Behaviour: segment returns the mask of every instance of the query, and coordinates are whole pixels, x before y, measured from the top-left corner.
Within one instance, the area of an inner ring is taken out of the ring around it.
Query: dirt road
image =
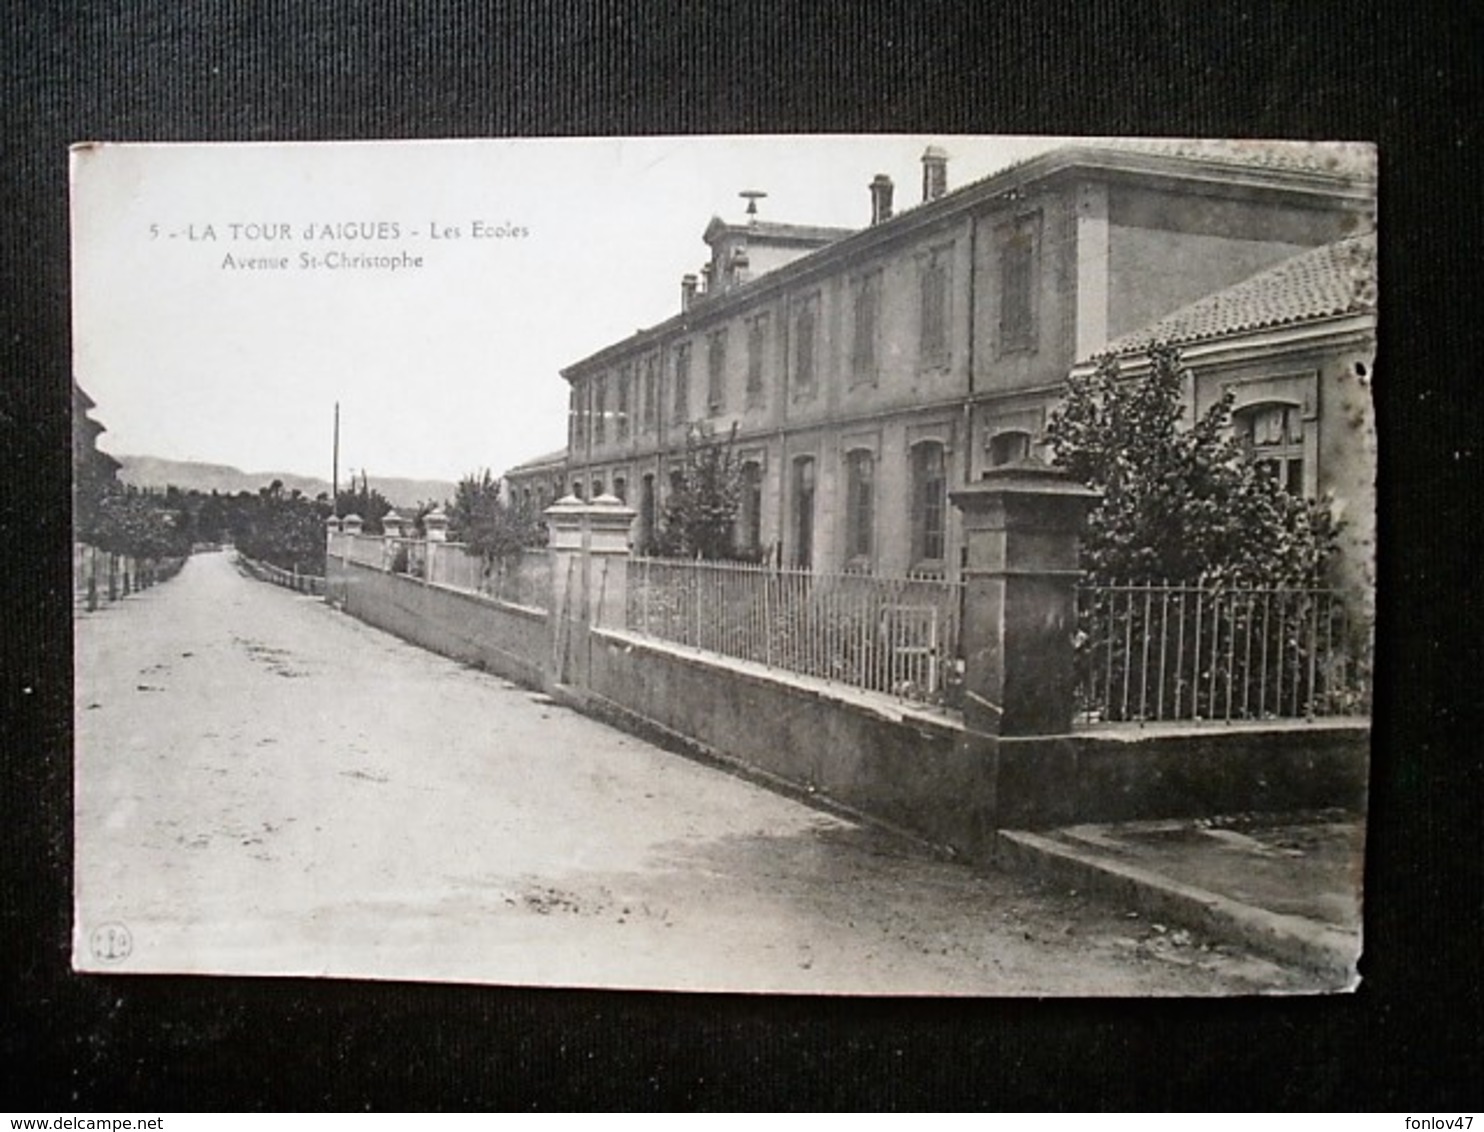
[[[838,993],[973,994],[1202,994],[1299,987],[1300,981],[1270,964],[1193,940],[1181,943],[1113,907],[936,859],[921,848],[802,805],[720,771],[661,750],[491,676],[426,653],[305,597],[242,577],[226,553],[196,556],[174,580],[77,620],[76,967],[93,970],[299,974],[503,983]]]

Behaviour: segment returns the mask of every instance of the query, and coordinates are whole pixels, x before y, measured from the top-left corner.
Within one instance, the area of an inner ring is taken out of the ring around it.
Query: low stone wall
[[[1363,723],[1280,723],[1267,727],[1157,728],[1001,740],[969,733],[957,720],[887,698],[659,642],[616,629],[586,629],[575,623],[560,694],[585,709],[639,732],[727,764],[824,805],[862,816],[982,861],[993,857],[996,829],[1038,829],[1076,823],[1340,807],[1364,812],[1370,729]],[[328,597],[354,616],[423,647],[533,687],[552,686],[552,638],[545,613],[331,558]]]
[[[487,670],[530,687],[543,688],[549,647],[545,613],[352,563],[343,564],[332,556],[327,562],[328,598],[355,617],[438,654],[480,666]]]
[[[1240,813],[1278,813],[1309,809],[1340,808],[1357,813],[1365,812],[1370,728],[1364,721],[1277,722],[1267,727],[1234,726],[1135,729],[1054,737],[1000,740],[997,752],[997,823],[1004,828],[1036,829],[1074,823],[1206,816]]]
[[[647,725],[696,745],[709,756],[739,765],[816,800],[973,856],[990,849],[990,763],[966,745],[961,725],[866,693],[854,693],[719,657],[705,656],[622,632],[596,630],[584,688],[599,710],[606,708],[642,728]]]

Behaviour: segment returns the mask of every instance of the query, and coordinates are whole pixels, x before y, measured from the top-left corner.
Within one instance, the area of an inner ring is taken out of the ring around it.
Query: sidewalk
[[[1354,986],[1361,947],[1361,895],[1365,824],[1361,815],[1331,810],[1302,813],[1077,825],[1042,831],[1001,831],[998,858],[1003,866],[1028,872],[1084,892],[1095,892],[1127,904],[1131,915],[1147,917],[1160,929],[1191,929],[1317,973],[1336,988]]]

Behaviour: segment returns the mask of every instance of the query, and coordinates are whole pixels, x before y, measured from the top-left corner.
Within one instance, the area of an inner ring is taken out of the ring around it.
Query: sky
[[[496,472],[564,445],[568,391],[559,369],[678,311],[681,275],[698,270],[709,254],[700,236],[712,216],[744,221],[743,189],[764,190],[759,219],[858,228],[869,222],[869,181],[879,172],[893,177],[898,210],[920,199],[921,153],[931,143],[948,151],[951,189],[1060,144],[1066,139],[933,136],[815,136],[280,144],[104,145],[73,151],[72,176],[74,376],[95,401],[105,451],[331,477],[334,407],[340,403],[340,472],[452,480],[484,468]],[[352,256],[421,258],[420,267],[343,266]]]

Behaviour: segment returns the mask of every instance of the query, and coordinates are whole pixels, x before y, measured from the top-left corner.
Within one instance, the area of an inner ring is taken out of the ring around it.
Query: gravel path
[[[424,652],[305,597],[242,577],[223,552],[194,557],[176,579],[77,620],[76,967],[89,970],[322,975],[494,983],[876,994],[1209,994],[1298,988],[1298,978],[1257,958],[1172,937],[1114,908],[1002,874],[977,872],[650,745],[496,678]]]

